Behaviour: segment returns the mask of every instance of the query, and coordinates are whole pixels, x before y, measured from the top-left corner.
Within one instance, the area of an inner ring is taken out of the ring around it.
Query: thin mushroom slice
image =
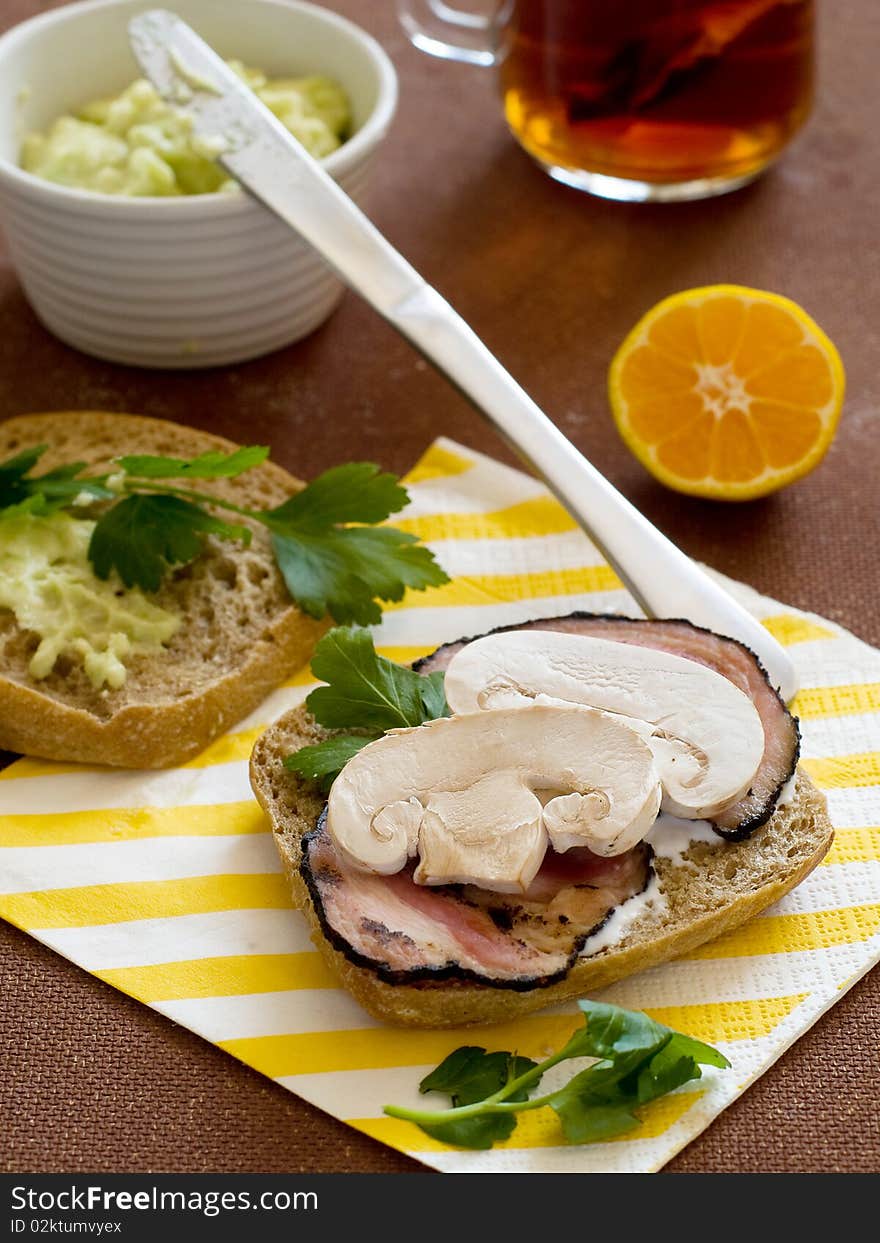
[[[538,703],[580,704],[609,713],[643,735],[653,754],[663,787],[663,809],[677,816],[694,819],[710,818],[745,795],[762,761],[765,741],[761,718],[751,699],[720,674],[692,660],[649,647],[568,633],[538,630],[496,633],[468,643],[451,658],[445,677],[446,697],[454,714],[468,714]]]
[[[478,875],[480,886],[500,892],[525,892],[541,867],[547,844],[540,803],[526,786],[511,783],[509,770],[489,774],[465,790],[436,792],[428,797],[419,840],[420,861],[414,872],[414,883],[425,885],[473,882]]]
[[[561,852],[582,845],[601,855],[623,854],[647,834],[659,809],[660,786],[651,751],[637,733],[604,713],[567,705],[533,705],[437,720],[415,728],[395,731],[366,746],[347,764],[331,788],[327,810],[327,831],[345,861],[358,870],[390,875],[402,870],[411,857],[419,856],[413,879],[421,885],[472,884],[498,892],[525,893],[538,871],[549,843]]]

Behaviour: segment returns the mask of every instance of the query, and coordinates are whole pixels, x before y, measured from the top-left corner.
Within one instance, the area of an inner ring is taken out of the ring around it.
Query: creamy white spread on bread
[[[684,860],[684,856],[694,843],[703,843],[717,847],[720,843],[719,835],[714,831],[710,822],[703,820],[689,820],[672,816],[662,811],[645,840],[652,848],[656,856],[667,859],[679,866]]]
[[[644,914],[649,913],[655,918],[661,917],[668,908],[668,901],[653,870],[648,885],[639,893],[632,895],[611,911],[607,919],[599,929],[587,939],[581,951],[581,957],[587,957],[617,945]],[[709,822],[704,820],[688,820],[661,812],[644,840],[651,848],[655,857],[666,860],[677,867],[688,866],[695,870],[697,865],[684,858],[693,845],[700,843],[722,849],[722,841]]]
[[[36,680],[47,678],[62,655],[80,660],[94,689],[122,687],[126,678],[126,661],[135,654],[158,654],[182,624],[180,616],[148,600],[140,590],[126,588],[115,574],[105,581],[96,577],[88,557],[88,545],[96,523],[63,513],[41,516],[19,512],[0,517],[0,607],[12,610],[19,628],[36,634],[40,641],[29,663],[29,675]]]
[[[781,809],[790,805],[795,801],[796,795],[796,791],[798,776],[796,770],[782,788],[779,793],[776,805],[777,809]]]
[[[597,931],[588,936],[580,951],[580,957],[588,957],[615,946],[623,939],[637,921],[648,912],[657,918],[669,907],[666,898],[659,886],[656,874],[652,873],[647,886],[643,891],[631,896],[611,910],[607,918]]]

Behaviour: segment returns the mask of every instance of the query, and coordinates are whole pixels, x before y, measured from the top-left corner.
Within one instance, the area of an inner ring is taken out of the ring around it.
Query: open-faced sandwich
[[[447,645],[408,670],[376,655],[366,631],[334,630],[320,641],[311,667],[326,684],[261,736],[251,759],[252,785],[270,819],[295,898],[310,920],[315,941],[346,987],[375,1015],[393,1023],[433,1027],[502,1020],[584,993],[688,951],[751,918],[798,884],[823,858],[833,837],[823,797],[798,767],[799,728],[754,655],[739,643],[681,621],[650,621],[574,613]]]
[[[263,446],[242,448],[217,436],[168,422],[126,415],[79,412],[23,416],[0,423],[0,749],[60,760],[149,768],[184,762],[259,705],[269,692],[306,663],[328,620],[370,622],[381,616],[377,599],[400,599],[406,587],[420,588],[447,580],[429,552],[411,536],[379,523],[404,506],[408,496],[395,479],[368,463],[350,463],[330,470],[306,486],[269,460]]]

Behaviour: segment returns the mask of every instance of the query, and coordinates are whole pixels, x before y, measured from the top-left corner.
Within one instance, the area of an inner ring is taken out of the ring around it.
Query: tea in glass
[[[694,198],[731,189],[752,179],[777,156],[807,118],[812,103],[814,0],[504,0],[497,58],[506,117],[517,140],[557,179],[606,196],[627,199]]]

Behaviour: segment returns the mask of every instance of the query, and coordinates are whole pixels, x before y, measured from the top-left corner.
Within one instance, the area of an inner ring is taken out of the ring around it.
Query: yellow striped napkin
[[[642,1129],[616,1141],[582,1147],[566,1147],[550,1111],[525,1114],[510,1141],[486,1154],[451,1150],[406,1123],[381,1116],[384,1103],[415,1104],[420,1076],[458,1045],[469,1041],[539,1057],[559,1045],[575,1025],[574,1006],[564,1006],[500,1027],[466,1031],[414,1032],[385,1028],[367,1016],[324,968],[288,898],[270,836],[247,785],[246,758],[260,729],[303,698],[309,687],[308,670],[270,696],[260,709],[196,760],[177,770],[143,773],[92,769],[23,759],[0,775],[0,914],[81,966],[189,1028],[339,1119],[444,1171],[645,1171],[657,1169],[710,1122],[880,957],[880,654],[830,622],[790,609],[736,584],[727,584],[790,650],[804,686],[796,703],[803,725],[805,766],[827,793],[837,837],[830,856],[804,884],[767,914],[682,960],[649,971],[606,990],[604,996],[720,1046],[734,1065],[646,1108]],[[376,640],[386,655],[408,661],[447,640],[531,617],[585,610],[637,612],[612,572],[562,509],[534,480],[442,439],[433,445],[408,478],[412,501],[400,525],[428,540],[455,581],[441,589],[411,596],[386,612]]]

